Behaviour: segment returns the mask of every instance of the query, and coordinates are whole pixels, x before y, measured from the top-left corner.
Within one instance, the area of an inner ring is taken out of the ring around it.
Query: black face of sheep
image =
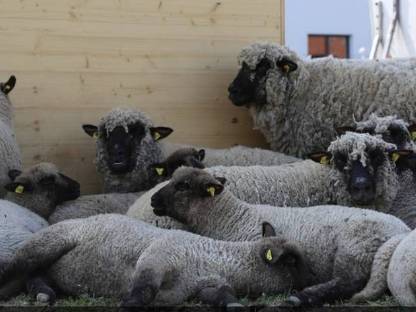
[[[255,70],[253,70],[245,63],[243,63],[241,68],[236,77],[230,85],[228,89],[229,93],[229,98],[235,106],[240,106],[247,105],[253,103],[257,105],[264,105],[267,101],[267,94],[265,88],[265,80],[270,69],[274,67],[270,60],[265,58],[258,64]],[[293,62],[287,59],[282,59],[276,63],[277,68],[285,75],[297,69],[297,65]]]
[[[202,170],[191,168],[186,168],[176,171],[169,183],[152,196],[151,200],[151,204],[154,209],[154,213],[159,216],[169,216],[183,223],[187,223],[188,210],[190,207],[193,200],[208,197],[213,197],[219,195],[223,191],[226,180],[221,177],[214,177]]]
[[[44,197],[51,205],[55,206],[69,200],[74,200],[80,196],[80,183],[61,173],[53,173],[46,175],[39,179],[35,176],[30,176],[21,175],[21,172],[17,170],[11,170],[8,176],[13,177],[13,181],[5,186],[5,189],[27,199],[29,201],[32,195],[34,201],[36,201],[35,197]]]
[[[184,148],[176,151],[169,156],[164,162],[153,164],[150,168],[150,172],[151,180],[159,183],[169,179],[178,168],[183,166],[186,167],[191,167],[203,169],[204,168],[203,161],[205,157],[205,150],[203,149],[199,150],[199,151],[193,148]]]
[[[8,93],[12,91],[15,86],[16,82],[16,79],[14,75],[12,75],[7,82],[1,83],[0,84],[0,91],[7,95]]]

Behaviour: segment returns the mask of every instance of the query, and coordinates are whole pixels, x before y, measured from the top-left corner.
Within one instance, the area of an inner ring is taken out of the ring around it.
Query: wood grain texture
[[[176,130],[168,140],[214,147],[225,147],[237,144],[265,146],[262,136],[252,129],[252,123],[246,110],[234,107],[227,98],[227,87],[238,69],[236,57],[243,46],[258,40],[283,42],[283,0],[36,0],[0,0],[0,81],[15,73],[19,82],[11,95],[15,108],[16,131],[26,166],[42,161],[52,161],[81,182],[83,193],[99,192],[100,187],[93,163],[95,151],[95,144],[81,129],[81,123],[97,123],[98,119],[112,108],[118,106],[135,107],[144,111],[159,125],[171,126]]]

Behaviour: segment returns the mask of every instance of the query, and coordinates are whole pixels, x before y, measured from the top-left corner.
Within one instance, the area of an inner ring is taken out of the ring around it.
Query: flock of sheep
[[[416,118],[416,60],[357,61],[328,58],[302,60],[286,47],[264,43],[255,43],[242,50],[239,59],[241,68],[229,88],[229,98],[235,105],[248,107],[255,123],[270,144],[272,150],[236,146],[228,149],[213,149],[166,143],[164,139],[174,130],[156,125],[139,110],[118,108],[111,111],[96,124],[83,125],[84,132],[96,140],[96,168],[103,181],[103,194],[80,196],[80,185],[50,163],[41,163],[23,170],[19,148],[14,135],[11,104],[8,95],[16,83],[14,76],[0,86],[0,198],[0,299],[6,300],[25,290],[41,302],[54,303],[57,293],[70,296],[87,295],[120,299],[123,308],[151,305],[178,305],[192,299],[215,306],[240,307],[239,298],[291,293],[284,304],[296,306],[316,306],[348,298],[357,303],[377,299],[389,291],[401,305],[416,306],[416,232],[412,232],[416,225],[416,126],[408,123]]]

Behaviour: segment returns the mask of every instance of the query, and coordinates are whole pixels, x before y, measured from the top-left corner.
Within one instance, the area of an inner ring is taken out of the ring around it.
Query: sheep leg
[[[47,303],[51,304],[55,303],[56,295],[53,289],[49,286],[44,277],[40,276],[35,276],[37,277],[31,278],[26,282],[26,287],[29,294],[30,295],[36,298],[37,301],[41,303]]]
[[[289,297],[286,303],[297,306],[303,305],[310,306],[318,306],[324,303],[331,303],[339,299],[349,298],[365,285],[365,279],[350,280],[337,277],[325,283],[315,285],[308,287],[297,293]]]
[[[239,305],[238,300],[235,296],[234,292],[230,286],[226,285],[221,286],[215,287],[216,286],[203,288],[198,295],[198,299],[205,303],[215,306],[240,307],[244,306],[240,304]]]

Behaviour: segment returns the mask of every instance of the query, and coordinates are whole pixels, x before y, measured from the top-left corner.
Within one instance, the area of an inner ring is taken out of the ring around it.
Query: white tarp
[[[377,34],[376,27],[378,23],[376,15],[379,13],[375,2],[380,2],[382,7],[381,26],[382,24],[381,31],[382,37],[381,43],[375,54],[375,58],[379,59],[384,58],[384,56],[395,58],[402,57],[416,57],[416,0],[397,0],[398,6],[398,22],[392,35],[391,45],[387,54],[386,52],[391,26],[394,16],[393,3],[394,5],[395,0],[369,0],[370,10],[370,15],[373,39]]]

